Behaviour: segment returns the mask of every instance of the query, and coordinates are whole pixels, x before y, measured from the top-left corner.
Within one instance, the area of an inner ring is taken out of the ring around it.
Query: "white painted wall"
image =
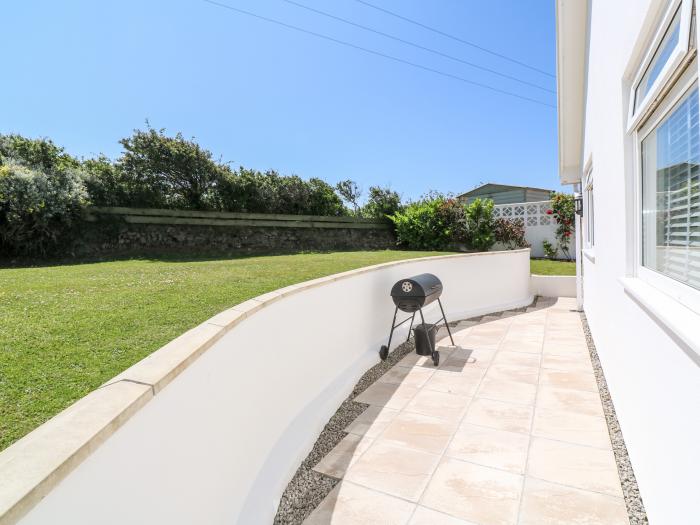
[[[591,30],[583,164],[593,155],[596,229],[595,258],[581,257],[583,276],[583,302],[612,396],[651,525],[679,525],[698,523],[697,502],[700,484],[700,369],[696,355],[627,294],[618,279],[633,274],[630,264],[633,239],[630,235],[635,217],[631,186],[634,156],[632,140],[623,132],[629,92],[623,76],[650,8],[666,3],[653,0],[618,0],[614,2],[588,2],[592,9],[590,25]]]
[[[123,425],[22,519],[21,524],[100,525],[132,523],[177,524],[271,524],[282,490],[312,446],[321,429],[365,371],[378,361],[378,348],[386,341],[394,308],[388,292],[395,281],[418,273],[433,272],[444,281],[443,298],[449,320],[529,304],[529,250],[482,254],[471,254],[392,265],[340,279],[282,298],[254,313],[233,328]],[[439,316],[433,304],[427,314],[432,321]],[[406,328],[395,335],[396,344],[406,337]]]
[[[546,297],[576,297],[576,276],[563,276],[537,275],[533,274],[531,277],[531,294]]]
[[[494,206],[494,217],[510,219],[522,219],[525,231],[525,238],[531,247],[531,253],[533,257],[546,257],[541,243],[546,240],[556,247],[558,243],[556,236],[557,223],[555,219],[545,212],[551,208],[551,201],[506,204]],[[576,255],[576,239],[574,234],[569,245],[570,256],[574,259]],[[564,258],[564,252],[558,251],[557,258]],[[496,250],[504,247],[496,245]]]

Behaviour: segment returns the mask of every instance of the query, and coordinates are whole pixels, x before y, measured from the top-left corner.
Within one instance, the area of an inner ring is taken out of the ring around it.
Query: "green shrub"
[[[545,257],[552,259],[556,257],[558,250],[556,246],[555,246],[547,240],[543,240],[542,243],[543,251],[545,255]]]
[[[494,221],[494,234],[496,242],[503,244],[505,248],[512,250],[512,249],[525,248],[530,246],[525,237],[524,219],[508,219],[500,217]]]
[[[55,251],[69,242],[74,229],[79,220],[86,196],[79,171],[63,167],[58,171],[48,173],[27,167],[15,162],[6,160],[0,168],[0,245],[3,253],[21,255],[45,255]]]
[[[426,199],[408,205],[403,209],[398,211],[389,217],[396,229],[397,240],[399,244],[412,249],[429,250],[442,250],[447,249],[456,243],[464,240],[465,234],[464,207],[455,200],[440,196]]]
[[[494,204],[492,200],[488,199],[483,200],[477,198],[465,208],[466,236],[466,243],[469,248],[479,251],[487,251],[492,247],[496,240],[494,232],[494,223],[493,212]]]
[[[32,139],[14,134],[0,135],[0,165],[10,162],[14,162],[33,169],[45,172],[59,172],[71,169],[77,169],[80,165],[79,161],[65,152],[64,148],[57,146],[49,139]]]
[[[298,176],[281,176],[275,171],[260,172],[241,167],[235,172],[228,170],[223,173],[216,187],[217,202],[219,209],[226,211],[256,213],[300,214],[334,216],[344,215],[346,211],[341,200],[330,185],[315,177],[306,182]]]

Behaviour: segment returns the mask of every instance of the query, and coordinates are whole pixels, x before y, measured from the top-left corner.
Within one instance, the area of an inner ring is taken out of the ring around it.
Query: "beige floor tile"
[[[512,365],[501,365],[493,364],[488,370],[485,378],[504,381],[510,381],[526,383],[533,385],[537,384],[539,372],[539,367]]]
[[[391,421],[399,412],[398,410],[389,409],[384,407],[374,406],[370,406],[349,425],[345,428],[345,432],[357,435],[365,436],[369,438],[374,438],[384,431]]]
[[[495,354],[495,350],[479,349],[468,348],[460,346],[456,349],[446,358],[441,357],[439,369],[457,372],[467,371],[474,368],[487,368],[491,362]]]
[[[587,354],[583,355],[577,354],[564,356],[545,354],[542,359],[542,368],[573,372],[592,372],[592,366],[590,358]]]
[[[568,371],[542,369],[540,375],[540,385],[558,388],[563,388],[587,391],[598,393],[598,387],[595,377],[592,372]]]
[[[355,463],[360,456],[366,451],[372,442],[372,439],[352,434],[348,434],[324,457],[313,468],[313,470],[332,477],[338,478],[342,478],[350,466]]]
[[[500,343],[503,335],[477,335],[470,333],[469,335],[459,340],[458,345],[465,348],[474,349],[494,350],[498,349]]]
[[[604,418],[566,411],[536,408],[532,433],[537,436],[605,449],[610,449],[611,445],[606,422]]]
[[[344,481],[336,486],[326,497],[312,514],[304,521],[304,525],[405,525],[415,508],[415,504]]]
[[[588,348],[584,342],[570,343],[564,343],[545,340],[542,349],[545,354],[582,357],[589,355]]]
[[[521,476],[447,457],[441,462],[421,500],[422,505],[463,519],[484,525],[508,525],[516,523],[522,480]]]
[[[416,450],[437,454],[442,454],[457,428],[457,423],[434,417],[415,413],[403,412],[394,418],[380,437],[380,442],[396,446],[404,446]]]
[[[419,390],[415,387],[386,383],[374,383],[358,396],[354,400],[358,402],[378,406],[384,406],[388,408],[399,410],[403,408],[415,395]]]
[[[403,447],[397,447],[378,441],[365,452],[359,460],[354,463],[345,475],[346,480],[389,494],[416,502],[425,488],[438,463],[440,456],[410,449]]]
[[[604,450],[534,437],[530,448],[527,475],[548,481],[615,496],[622,497],[622,493],[614,455],[611,450]]]
[[[431,356],[422,356],[413,352],[408,354],[399,361],[396,366],[407,367],[421,367],[433,370],[436,368],[433,363]],[[455,348],[439,347],[440,357],[441,362],[448,358]]]
[[[448,370],[437,370],[424,385],[423,389],[462,395],[469,396],[473,396],[487,370],[480,368],[475,368],[456,372]]]
[[[540,355],[535,354],[507,351],[500,350],[502,351],[497,352],[493,360],[494,365],[520,366],[539,367],[540,365]]]
[[[418,505],[408,525],[476,525],[474,524],[446,514]]]
[[[419,367],[397,367],[395,366],[390,369],[377,380],[377,382],[398,384],[421,388],[434,372],[435,369]]]
[[[520,521],[520,525],[569,525],[573,524],[590,525],[629,525],[629,520],[624,501],[620,498],[595,493],[528,478],[525,483]]]
[[[554,410],[565,411],[593,416],[604,417],[601,401],[598,393],[585,391],[557,388],[545,386],[540,386],[537,396],[537,407]]]
[[[529,435],[521,434],[476,426],[469,424],[463,424],[455,434],[446,452],[448,456],[478,464],[512,472],[523,475],[528,452]]]
[[[533,407],[521,405],[476,397],[471,403],[465,419],[467,423],[514,432],[528,433],[530,430]]]
[[[530,405],[534,405],[537,389],[537,385],[513,381],[495,379],[488,374],[481,383],[477,395],[478,397],[518,404]]]
[[[543,346],[542,339],[531,338],[533,339],[506,339],[500,344],[499,349],[502,351],[517,352],[529,354],[538,354],[542,353]]]
[[[468,396],[453,394],[423,389],[405,406],[405,411],[422,414],[451,421],[460,421],[466,410],[468,405],[472,398]]]

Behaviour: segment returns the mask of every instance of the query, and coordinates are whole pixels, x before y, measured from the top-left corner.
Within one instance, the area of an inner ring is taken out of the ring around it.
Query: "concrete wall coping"
[[[47,421],[0,453],[0,525],[15,524],[73,470],[129,419],[226,333],[250,316],[282,298],[319,286],[388,267],[428,260],[479,257],[529,251],[528,249],[501,252],[484,252],[424,257],[384,263],[351,270],[292,285],[263,294],[223,311],[184,333],[146,357]]]

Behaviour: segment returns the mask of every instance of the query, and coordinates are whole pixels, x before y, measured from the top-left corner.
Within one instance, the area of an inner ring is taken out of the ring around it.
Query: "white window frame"
[[[643,234],[642,167],[643,163],[641,143],[676,107],[679,102],[693,89],[699,85],[698,78],[698,58],[696,57],[683,74],[676,82],[643,126],[633,132],[635,148],[635,189],[635,236],[636,244],[634,265],[636,277],[665,293],[696,313],[700,315],[700,291],[688,285],[649,268],[643,266]]]
[[[646,53],[639,66],[630,88],[630,97],[627,124],[627,133],[632,132],[646,115],[652,105],[684,59],[689,49],[690,29],[691,24],[693,0],[672,0],[662,18],[658,28],[652,39],[648,44]],[[680,7],[680,27],[678,43],[659,75],[650,88],[641,102],[635,107],[636,91],[672,21]]]
[[[592,254],[595,244],[595,201],[593,197],[593,190],[594,184],[592,164],[588,164],[582,181],[584,228],[584,246],[587,251]]]

